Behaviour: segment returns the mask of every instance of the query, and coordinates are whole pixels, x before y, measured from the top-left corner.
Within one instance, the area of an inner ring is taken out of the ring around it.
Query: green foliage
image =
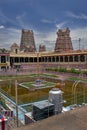
[[[67,72],[66,68],[61,67],[59,68],[46,68],[47,71],[52,71],[63,72]]]
[[[68,70],[72,73],[75,73],[76,72],[75,68],[71,68],[71,70]]]
[[[61,67],[57,70],[59,70],[59,72],[67,72],[66,68]]]
[[[46,68],[47,71],[53,71],[60,72],[64,72],[71,73],[78,74],[82,73],[87,74],[87,71],[81,72],[83,71],[77,70],[74,68],[72,68],[69,70],[63,67],[59,67],[61,68]]]
[[[7,108],[7,107],[5,103],[5,99],[4,98],[0,96],[0,105],[4,107],[6,110]]]
[[[82,71],[84,72],[82,73],[87,75],[87,71]]]
[[[70,73],[80,74],[81,72],[81,71],[74,69],[76,68],[70,68],[72,69],[67,71]]]

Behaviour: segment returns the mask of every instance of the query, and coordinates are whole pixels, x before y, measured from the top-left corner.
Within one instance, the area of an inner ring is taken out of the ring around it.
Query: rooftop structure
[[[11,52],[16,53],[16,54],[20,52],[20,47],[16,44],[18,43],[13,43],[11,47]]]
[[[33,116],[34,120],[37,120],[35,121],[39,120],[44,119],[50,116],[54,115],[54,104],[51,103],[47,101],[39,101],[41,102],[37,102],[33,104]]]
[[[40,45],[39,48],[39,52],[43,52],[47,50],[46,49],[45,45]]]
[[[40,109],[42,109],[50,106],[54,106],[54,105],[46,100],[43,101],[35,102],[33,105]]]

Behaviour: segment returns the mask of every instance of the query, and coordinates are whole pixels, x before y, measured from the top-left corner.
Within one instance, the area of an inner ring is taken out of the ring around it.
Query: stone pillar
[[[5,58],[5,64],[8,60],[8,57],[6,55]]]
[[[87,55],[85,55],[85,63],[87,63]]]
[[[43,59],[43,62],[45,62],[45,56]]]
[[[53,62],[56,62],[56,56],[54,56],[55,61]]]
[[[85,55],[85,69],[87,69],[87,55]]]
[[[19,63],[20,61],[20,56],[19,58]]]
[[[30,62],[30,58],[28,56],[28,64]]]
[[[59,63],[60,61],[60,55],[59,57]]]
[[[69,59],[69,55],[68,58],[68,64],[70,62]]]
[[[1,55],[0,57],[0,64],[1,62]],[[0,72],[1,70],[1,65],[0,67]]]
[[[82,67],[81,64],[80,55],[78,55],[78,67],[81,72]]]
[[[52,56],[51,58],[51,62],[54,62],[52,60]]]
[[[20,63],[20,57],[18,57],[18,63]]]
[[[80,63],[81,62],[80,59],[80,55],[78,55],[78,62]]]
[[[8,56],[6,56],[6,62],[10,62],[10,57]]]
[[[1,62],[1,55],[0,57],[0,64]]]
[[[69,59],[69,55],[68,57],[68,63],[67,68],[71,68]]]
[[[15,59],[14,61],[14,57],[12,57],[12,60],[14,64]]]
[[[57,62],[57,59],[55,55],[55,62]]]
[[[75,60],[74,59],[74,55],[73,58],[73,63]]]
[[[33,64],[34,62],[34,56],[33,58]]]
[[[47,59],[47,63],[48,61],[48,57],[46,57]]]
[[[65,62],[65,56],[63,56],[63,62]]]
[[[8,56],[8,62],[10,62],[10,56]]]

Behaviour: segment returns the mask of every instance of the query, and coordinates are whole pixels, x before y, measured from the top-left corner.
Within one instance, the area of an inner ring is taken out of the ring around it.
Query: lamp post
[[[39,58],[39,53],[37,53],[37,69],[38,79],[40,79],[40,71]]]
[[[17,84],[17,80],[15,80],[15,94],[16,106],[16,124],[18,128],[18,97]]]
[[[79,37],[79,51],[81,49],[80,46],[81,37],[80,39]]]

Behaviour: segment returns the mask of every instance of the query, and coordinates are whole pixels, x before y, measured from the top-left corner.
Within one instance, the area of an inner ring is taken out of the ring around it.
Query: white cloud
[[[46,19],[42,19],[41,22],[50,24],[53,23],[51,20]]]
[[[36,31],[34,31],[35,33],[34,32],[35,36],[35,40],[37,47],[38,48],[40,44],[42,44],[46,46],[47,50],[54,50],[55,43],[57,35],[56,37],[56,31],[48,32],[49,33],[44,33]]]
[[[5,28],[2,24],[0,27],[0,29],[4,29]]]
[[[62,22],[57,24],[56,23],[56,28],[59,29],[63,28],[65,26],[66,22]]]
[[[87,20],[87,14],[79,13],[81,14],[76,14],[72,12],[66,12],[66,15],[73,18],[78,19],[83,19]]]
[[[16,16],[16,18],[18,26],[22,27],[20,28],[29,29],[27,28],[31,29],[32,27],[33,26],[29,23],[30,24],[27,24],[25,18],[26,20],[27,14],[28,13],[24,12],[21,14]]]
[[[25,29],[34,30],[32,24],[31,23],[27,23],[26,17],[27,19],[27,14],[28,13],[24,12],[21,14],[16,16],[16,20],[18,21],[16,21],[18,26],[22,29]]]
[[[3,13],[1,9],[0,12],[0,22],[4,24],[8,22],[11,24],[16,25],[17,25],[16,21],[12,20],[12,18],[10,18]]]
[[[87,49],[87,27],[83,27],[85,28],[80,28],[72,29],[71,32],[71,36],[73,45],[75,49],[79,49],[79,37],[81,40],[80,41],[80,45],[81,49],[84,49],[82,48]]]
[[[35,40],[38,47],[40,44],[46,45],[47,50],[54,50],[56,40],[57,36],[56,31],[57,33],[58,29],[60,29],[64,27],[66,23],[67,22],[62,22],[55,25],[56,26],[55,30],[54,30],[50,32],[46,32],[48,33],[44,32],[46,33],[39,32],[35,30],[34,29],[35,35]]]
[[[0,31],[0,48],[3,48],[10,49],[10,47],[14,42],[19,43],[20,43],[20,39],[21,31],[17,29],[11,28],[5,28],[5,29]]]

